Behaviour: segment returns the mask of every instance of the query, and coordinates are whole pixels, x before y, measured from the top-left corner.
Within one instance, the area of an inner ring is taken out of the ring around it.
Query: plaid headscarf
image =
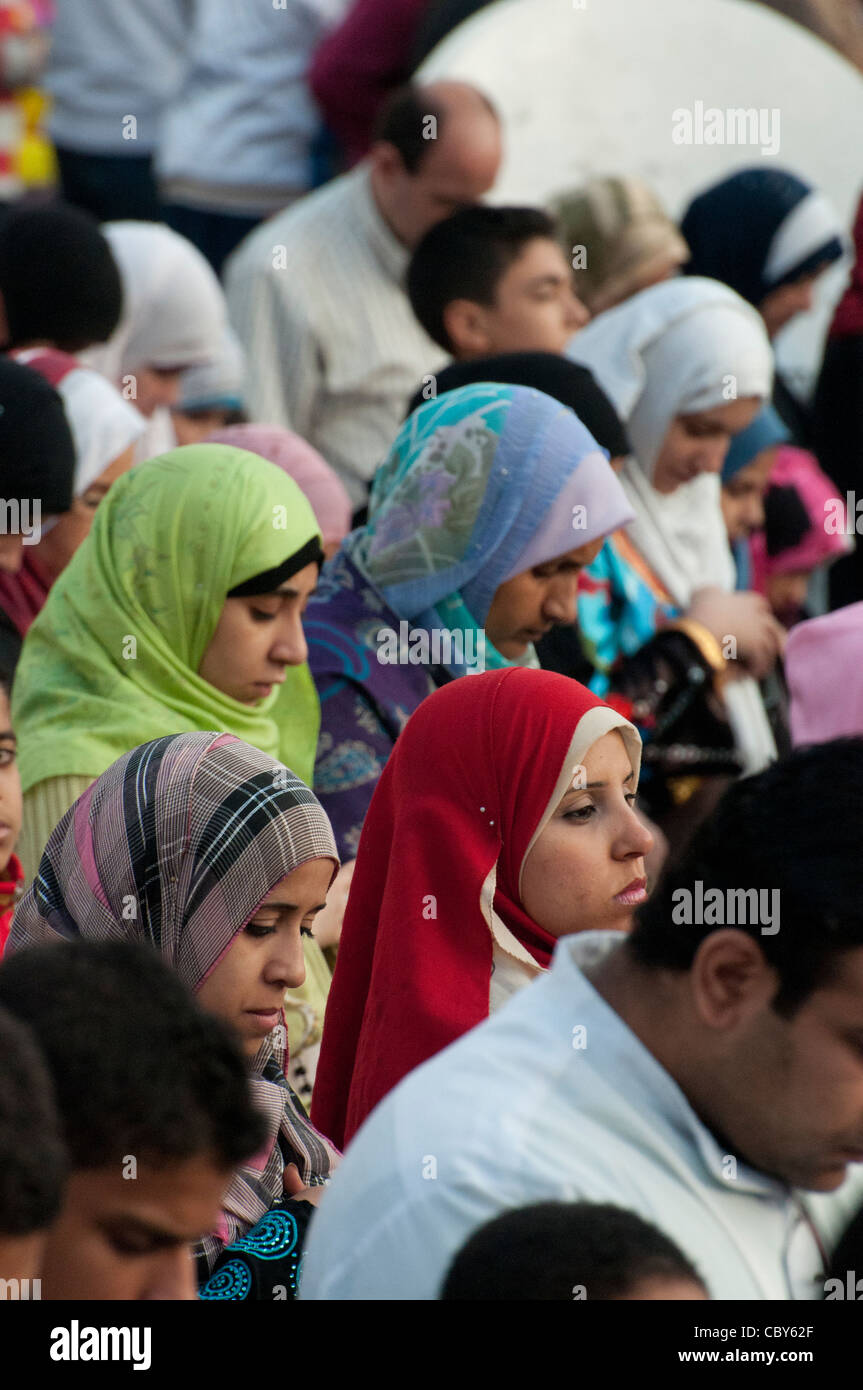
[[[334,876],[339,862],[329,820],[313,793],[283,765],[230,734],[196,732],[162,737],[135,749],[116,761],[69,809],[50,836],[35,881],[16,911],[7,952],[52,941],[132,939],[153,945],[195,993],[277,883],[303,863],[318,857],[332,858]],[[287,1032],[283,1022],[264,1040],[251,1065],[254,1101],[270,1122],[266,1148],[235,1174],[227,1193],[219,1229],[202,1243],[201,1251],[211,1268],[223,1246],[247,1232],[283,1195],[283,1168],[294,1161],[305,1183],[326,1177],[337,1152],[312,1126],[286,1080]]]

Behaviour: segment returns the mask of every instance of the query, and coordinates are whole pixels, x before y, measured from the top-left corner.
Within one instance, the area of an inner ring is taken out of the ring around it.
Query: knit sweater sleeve
[[[69,808],[91,785],[93,778],[86,775],[68,775],[43,780],[25,793],[23,799],[22,827],[16,851],[24,868],[25,880],[29,885],[38,870],[40,860],[46,844],[55,826]]]

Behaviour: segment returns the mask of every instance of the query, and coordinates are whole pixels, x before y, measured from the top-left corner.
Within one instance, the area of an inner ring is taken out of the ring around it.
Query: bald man
[[[376,139],[367,158],[353,170],[256,228],[226,263],[226,288],[231,319],[250,359],[246,409],[252,418],[293,428],[317,448],[341,476],[357,509],[365,504],[369,481],[392,443],[417,380],[441,367],[446,358],[415,320],[403,286],[410,252],[430,227],[458,209],[479,201],[495,181],[502,154],[500,122],[490,103],[474,88],[458,81],[400,88],[383,110]]]

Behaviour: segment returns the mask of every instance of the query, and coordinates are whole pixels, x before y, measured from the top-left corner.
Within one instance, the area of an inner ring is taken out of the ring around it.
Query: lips
[[[614,901],[626,906],[634,906],[646,900],[647,896],[647,879],[643,877],[632,881],[623,891],[615,895]]]

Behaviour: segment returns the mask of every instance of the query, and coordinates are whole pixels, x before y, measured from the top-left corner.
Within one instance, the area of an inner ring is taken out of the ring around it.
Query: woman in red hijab
[[[634,809],[642,746],[634,725],[580,684],[557,673],[513,667],[451,682],[428,697],[410,718],[379,781],[363,829],[326,1015],[312,1107],[313,1122],[343,1148],[375,1105],[409,1072],[455,1040],[548,967],[557,937],[588,929],[628,929],[634,908],[647,896],[644,860],[653,839]]]

